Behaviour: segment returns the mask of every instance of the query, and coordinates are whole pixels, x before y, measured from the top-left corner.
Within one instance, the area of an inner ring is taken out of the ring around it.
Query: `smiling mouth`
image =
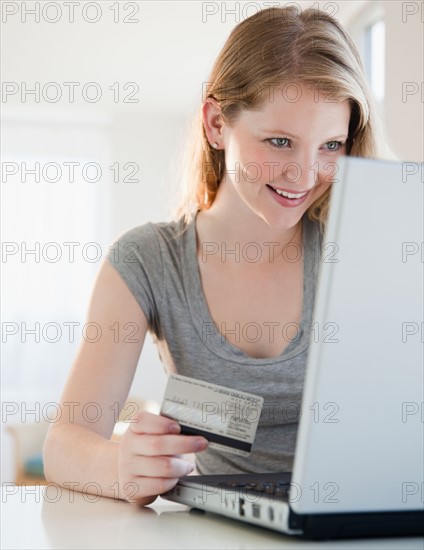
[[[299,199],[304,197],[308,192],[309,191],[307,191],[300,193],[292,193],[275,188],[267,184],[268,188],[269,187],[275,192],[279,195],[289,199]]]

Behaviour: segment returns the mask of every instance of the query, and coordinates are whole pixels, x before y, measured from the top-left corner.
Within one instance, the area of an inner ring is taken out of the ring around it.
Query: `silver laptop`
[[[424,534],[424,295],[424,167],[420,163],[383,161],[352,157],[340,157],[338,175],[333,185],[328,225],[325,235],[316,296],[313,322],[323,328],[330,322],[338,326],[336,340],[311,339],[296,447],[293,473],[185,476],[164,498],[287,534],[317,539]]]

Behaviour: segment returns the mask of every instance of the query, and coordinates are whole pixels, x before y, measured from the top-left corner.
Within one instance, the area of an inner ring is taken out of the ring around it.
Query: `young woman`
[[[195,453],[198,474],[291,470],[292,466],[311,325],[315,285],[332,182],[337,178],[336,162],[341,154],[392,159],[355,45],[337,21],[322,12],[291,7],[265,9],[235,26],[211,71],[182,174],[182,194],[172,222],[142,224],[121,235],[100,268],[90,301],[87,322],[95,321],[105,328],[98,343],[82,342],[63,393],[61,421],[51,426],[44,450],[46,479],[77,489],[147,504],[176,484],[178,478],[192,472],[195,466],[180,455]],[[209,449],[204,437],[179,435],[180,426],[169,418],[144,412],[137,413],[119,443],[110,441],[116,418],[114,403],[125,404],[147,331],[152,333],[166,370],[263,396],[265,401],[252,453],[249,458]],[[109,327],[117,323],[121,327],[137,327],[131,338],[117,339]],[[103,412],[97,422],[90,422],[85,405],[96,402]]]

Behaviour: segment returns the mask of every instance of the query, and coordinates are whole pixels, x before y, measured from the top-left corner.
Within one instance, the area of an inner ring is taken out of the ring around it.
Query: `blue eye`
[[[343,143],[339,141],[333,141],[329,142],[325,145],[333,144],[336,146],[334,147],[329,147],[328,149],[331,151],[337,151],[341,149],[343,145]]]
[[[279,149],[286,148],[290,142],[289,138],[285,137],[279,137],[277,138],[270,138],[266,140],[274,147]],[[344,143],[339,141],[331,141],[324,145],[328,151],[335,152],[339,151],[343,147]]]
[[[280,142],[288,142],[289,140],[288,138],[284,137],[283,138],[279,137],[280,138],[270,138],[268,141],[275,147],[279,148],[283,148],[285,144]],[[276,142],[278,143],[273,143]]]

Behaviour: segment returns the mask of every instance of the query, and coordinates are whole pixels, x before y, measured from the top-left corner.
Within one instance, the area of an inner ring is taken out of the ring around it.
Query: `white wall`
[[[386,79],[386,89],[385,114],[387,129],[392,141],[394,148],[401,159],[408,161],[424,162],[424,133],[423,129],[424,109],[424,4],[420,2],[392,2],[388,1],[384,3],[387,36]]]
[[[381,18],[385,21],[385,44],[386,52],[384,68],[385,76],[385,97],[381,109],[389,140],[394,151],[401,160],[407,161],[424,162],[424,131],[423,127],[424,113],[424,4],[419,2],[402,2],[389,0],[368,2],[350,17],[347,26],[352,37],[355,41],[362,57],[364,53],[364,45],[361,35],[363,28]]]

